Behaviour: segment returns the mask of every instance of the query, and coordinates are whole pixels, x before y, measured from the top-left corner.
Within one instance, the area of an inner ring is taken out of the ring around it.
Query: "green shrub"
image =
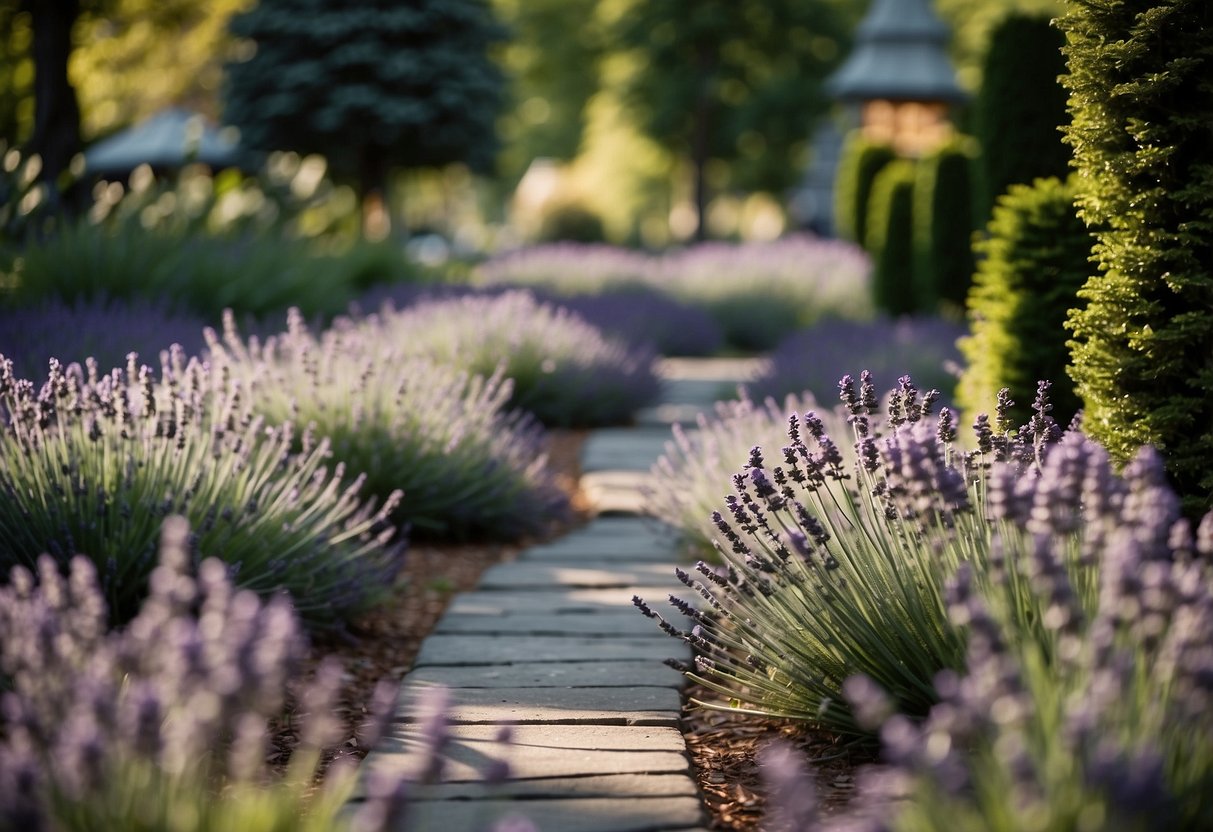
[[[940,303],[959,310],[963,308],[975,267],[973,253],[973,191],[971,174],[975,153],[973,139],[963,137],[950,140],[917,165],[913,213],[915,257],[914,272],[924,310]]]
[[[870,142],[858,131],[854,131],[846,138],[838,167],[835,189],[835,220],[838,236],[868,248],[868,222],[870,214],[869,204],[875,180],[884,167],[897,159],[892,146]]]
[[[519,290],[495,296],[470,296],[422,301],[402,311],[382,313],[365,326],[368,337],[391,345],[398,354],[420,356],[474,375],[503,374],[510,381],[509,404],[533,414],[545,426],[584,427],[627,423],[635,412],[655,399],[659,391],[650,348],[632,346],[608,337],[582,319],[558,306],[538,301],[530,292]]]
[[[1213,115],[1213,18],[1213,6],[1202,0],[1136,1],[1123,3],[1073,4],[1061,24],[1067,35],[1069,105],[1073,119],[1066,136],[1073,147],[1080,184],[1079,207],[1084,220],[1096,230],[1098,269],[1079,294],[1089,304],[1071,317],[1073,377],[1084,406],[1085,428],[1123,464],[1145,443],[1158,447],[1190,513],[1202,512],[1213,499],[1213,309],[1213,147],[1208,128]]]
[[[146,593],[161,521],[169,513],[186,516],[195,529],[195,548],[199,556],[223,557],[231,566],[237,584],[266,596],[286,590],[299,614],[314,626],[337,627],[384,596],[400,565],[402,547],[386,545],[395,530],[386,520],[400,496],[392,494],[377,512],[359,497],[361,479],[346,479],[344,466],[328,470],[329,442],[296,436],[291,422],[270,426],[255,415],[248,391],[192,358],[187,364],[179,353],[166,360],[160,380],[133,362],[100,378],[91,362],[86,376],[76,365],[64,374],[55,361],[40,393],[31,382],[13,379],[11,363],[0,355],[0,409],[10,417],[0,424],[0,567],[31,566],[47,551],[62,564],[80,553],[97,565],[110,612],[119,621],[131,616]]]
[[[914,229],[913,225],[915,168],[912,162],[902,160],[888,164],[875,179],[868,211],[867,248],[874,262],[872,284],[873,298],[877,309],[895,317],[912,314],[926,305],[914,275]]]
[[[1061,127],[1070,121],[1066,111],[1066,92],[1058,79],[1065,71],[1065,60],[1061,50],[1066,38],[1046,17],[1012,12],[992,30],[982,69],[982,85],[973,104],[974,132],[980,146],[977,182],[980,200],[974,214],[979,225],[991,216],[997,198],[1013,184],[1027,184],[1038,178],[1067,176],[1071,150],[1062,142]]]
[[[575,202],[562,202],[547,209],[544,214],[538,236],[539,240],[546,242],[602,243],[605,239],[605,228],[601,217],[583,205]]]
[[[1074,206],[1075,186],[1055,179],[1041,179],[1031,185],[1015,185],[1000,199],[988,229],[988,238],[977,247],[983,255],[968,302],[971,334],[959,343],[966,362],[958,389],[958,406],[967,413],[974,413],[1003,387],[1017,404],[1011,411],[1022,422],[1029,414],[1028,407],[1039,379],[1058,379],[1051,391],[1055,418],[1067,424],[1081,406],[1065,373],[1070,358],[1063,324],[1071,310],[1081,306],[1078,293],[1095,267],[1090,264],[1092,237]]]
[[[316,337],[308,331],[297,309],[289,315],[287,331],[269,338],[242,340],[229,314],[222,339],[209,331],[211,362],[250,390],[254,410],[272,423],[293,420],[312,425],[331,445],[333,457],[364,475],[366,491],[382,496],[399,489],[409,496],[396,506],[394,518],[421,533],[456,538],[473,536],[506,539],[545,531],[567,506],[546,465],[541,429],[526,414],[505,411],[512,387],[498,372],[488,379],[408,352],[374,316],[358,325],[346,320]]]

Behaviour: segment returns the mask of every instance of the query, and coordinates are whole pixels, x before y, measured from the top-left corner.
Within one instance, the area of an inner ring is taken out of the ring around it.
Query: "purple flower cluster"
[[[111,614],[119,621],[132,615],[146,592],[161,520],[182,513],[195,526],[190,545],[198,555],[224,557],[237,584],[265,595],[288,590],[299,614],[316,626],[341,626],[346,616],[380,599],[400,567],[403,547],[390,542],[396,530],[388,519],[400,495],[391,495],[378,510],[359,496],[363,479],[346,479],[343,465],[328,471],[329,444],[309,431],[298,437],[290,421],[271,426],[254,414],[255,394],[235,379],[174,349],[165,354],[159,377],[130,354],[127,368],[102,375],[93,361],[63,369],[52,359],[48,378],[41,387],[13,377],[11,363],[0,355],[0,360],[0,526],[0,566],[32,565],[44,551],[63,564],[83,553],[97,566]]]
[[[172,312],[162,303],[144,300],[79,300],[70,304],[57,299],[51,299],[30,307],[0,307],[0,351],[13,362],[13,373],[20,378],[38,378],[46,372],[49,358],[55,357],[63,367],[73,363],[83,364],[90,356],[103,368],[123,367],[130,352],[152,357],[176,343],[188,354],[195,355],[202,349],[204,322],[189,315]]]
[[[336,460],[361,474],[365,489],[383,497],[401,489],[408,497],[393,506],[395,519],[421,533],[452,537],[485,536],[509,538],[542,531],[567,508],[547,466],[541,429],[528,414],[506,410],[512,387],[499,371],[483,377],[417,355],[408,330],[386,325],[389,319],[372,316],[361,321],[342,320],[320,335],[312,335],[297,312],[290,314],[286,331],[270,338],[242,340],[229,315],[223,337],[208,332],[212,362],[219,372],[239,382],[250,396],[249,407],[272,422],[295,420],[309,423],[328,443]]]
[[[870,321],[822,320],[784,340],[771,353],[769,370],[748,385],[752,396],[760,398],[810,391],[821,399],[833,394],[838,379],[847,366],[864,366],[871,372],[879,389],[889,389],[901,375],[911,375],[923,388],[940,390],[945,401],[949,400],[956,383],[955,371],[962,363],[955,341],[966,333],[964,326],[941,318],[880,318]]]
[[[341,672],[337,664],[324,664],[299,701],[305,717],[288,779],[274,783],[266,779],[267,721],[281,713],[288,682],[295,676],[304,651],[302,635],[288,599],[280,596],[264,602],[253,593],[233,586],[223,561],[204,559],[193,574],[189,527],[182,517],[165,519],[160,561],[150,576],[148,598],[124,630],[106,632],[106,608],[92,562],[74,557],[66,579],[52,557],[39,558],[35,573],[16,566],[0,591],[0,673],[8,688],[0,697],[0,826],[33,830],[73,828],[214,830],[272,828],[332,828],[352,778],[331,772],[326,789],[313,795],[309,784],[322,748],[338,740],[331,717]],[[392,789],[363,808],[363,820],[392,817]],[[387,828],[351,819],[351,829]]]

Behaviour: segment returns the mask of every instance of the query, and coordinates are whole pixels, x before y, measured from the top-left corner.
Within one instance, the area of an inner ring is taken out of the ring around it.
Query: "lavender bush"
[[[394,505],[396,519],[421,532],[451,537],[486,536],[505,538],[542,531],[568,507],[546,464],[541,430],[527,414],[506,410],[512,387],[499,373],[483,378],[409,353],[409,344],[396,342],[376,315],[356,324],[350,320],[317,336],[311,334],[296,309],[288,318],[287,331],[271,338],[242,340],[229,314],[222,338],[208,331],[212,362],[246,386],[252,396],[251,407],[274,424],[288,419],[310,423],[330,444],[335,458],[362,473],[366,490],[383,496],[402,489],[406,499]]]
[[[400,353],[418,355],[485,377],[499,371],[512,381],[510,404],[534,414],[545,426],[584,427],[628,422],[634,412],[654,399],[659,391],[651,351],[641,348],[629,349],[624,343],[610,339],[569,311],[539,301],[527,291],[513,291],[494,297],[468,297],[419,303],[402,311],[385,313],[363,323],[361,328],[368,338],[384,340]]]
[[[563,296],[597,294],[650,283],[654,265],[654,259],[645,253],[603,244],[553,243],[512,251],[492,258],[479,266],[479,278],[487,284],[530,288]]]
[[[771,352],[769,371],[749,384],[750,394],[756,399],[809,391],[823,399],[831,395],[846,367],[858,365],[871,371],[878,389],[890,389],[901,375],[909,374],[923,389],[939,389],[944,401],[951,401],[962,359],[955,342],[967,332],[962,324],[939,318],[902,318],[894,320],[882,317],[871,321],[824,320],[787,338]]]
[[[725,511],[712,514],[725,563],[719,569],[700,562],[695,577],[679,570],[677,575],[707,603],[699,609],[681,599],[677,604],[693,620],[687,633],[662,620],[663,629],[689,641],[699,654],[690,677],[728,700],[704,704],[732,710],[814,721],[842,734],[863,736],[865,730],[841,697],[843,681],[864,672],[889,695],[900,712],[924,716],[938,697],[932,681],[940,670],[964,667],[964,639],[947,621],[943,584],[965,562],[982,572],[994,551],[990,543],[995,520],[986,514],[988,462],[1003,461],[996,474],[1012,486],[994,490],[989,499],[1005,499],[1018,477],[1029,482],[1058,431],[1048,416],[1047,385],[1043,386],[1031,425],[1010,432],[1004,418],[1010,402],[1002,400],[994,427],[983,415],[976,426],[978,449],[967,455],[958,451],[953,417],[946,407],[932,420],[936,391],[922,395],[906,376],[890,395],[881,420],[872,378],[865,371],[858,389],[849,375],[840,382],[840,395],[849,415],[855,462],[850,466],[816,414],[788,417],[787,443],[778,455],[755,445],[744,470],[733,477],[734,494],[724,499]],[[657,617],[640,598],[635,600],[646,616]]]
[[[922,832],[962,829],[1204,830],[1213,825],[1213,657],[1208,636],[1213,624],[1213,513],[1205,517],[1194,535],[1155,451],[1145,448],[1118,478],[1101,447],[1075,433],[1049,454],[1039,477],[1025,480],[1003,470],[991,476],[990,510],[997,523],[987,572],[965,563],[948,582],[946,594],[951,624],[967,635],[966,667],[960,672],[945,671],[934,680],[940,701],[920,724],[895,713],[880,687],[862,675],[846,681],[845,692],[854,710],[880,731],[885,767],[864,777],[854,813],[823,825],[822,829]],[[1076,527],[1084,530],[1077,553],[1072,546]]]
[[[131,354],[127,369],[100,375],[94,361],[64,369],[52,359],[48,379],[38,391],[32,382],[14,378],[10,361],[0,355],[0,545],[0,567],[30,566],[46,551],[63,564],[80,553],[96,564],[110,611],[120,621],[132,615],[146,592],[161,520],[172,513],[186,515],[196,528],[191,544],[199,555],[225,558],[238,585],[265,595],[288,590],[299,613],[313,626],[336,626],[383,595],[399,568],[403,548],[389,542],[395,531],[388,519],[400,496],[392,494],[378,510],[358,496],[363,479],[346,480],[342,464],[328,471],[329,443],[306,431],[298,438],[290,421],[272,427],[253,413],[248,388],[175,349],[165,356],[159,380]]]
[[[84,362],[90,356],[103,368],[123,367],[130,352],[153,357],[173,344],[179,344],[187,354],[197,355],[204,344],[203,321],[188,314],[171,312],[162,301],[136,300],[79,300],[72,303],[51,299],[29,307],[0,307],[0,351],[13,362],[13,372],[19,378],[34,378],[46,373],[49,358],[57,358],[62,366]]]
[[[207,558],[192,572],[193,549],[184,517],[165,519],[159,565],[151,574],[149,596],[124,631],[106,632],[107,609],[92,561],[74,557],[66,579],[53,558],[40,557],[34,573],[17,565],[0,591],[0,675],[10,683],[0,709],[0,828],[30,830],[167,829],[175,832],[301,830],[387,830],[400,809],[401,784],[381,781],[355,813],[341,811],[353,785],[353,770],[339,760],[329,769],[324,786],[317,790],[312,783],[322,749],[338,741],[340,726],[332,716],[342,671],[335,662],[322,664],[313,683],[299,696],[300,740],[284,777],[272,778],[266,770],[269,720],[282,712],[287,684],[296,676],[305,646],[291,603],[283,596],[263,602],[252,592],[233,587],[225,562]],[[383,686],[376,698],[379,712],[386,712],[392,690]]]

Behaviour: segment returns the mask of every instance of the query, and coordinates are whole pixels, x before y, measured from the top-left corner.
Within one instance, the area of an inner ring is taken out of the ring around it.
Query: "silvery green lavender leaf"
[[[116,622],[131,617],[148,591],[161,521],[172,513],[186,516],[194,527],[189,543],[195,557],[223,557],[236,584],[267,597],[286,590],[298,614],[314,627],[335,627],[383,597],[398,571],[404,553],[389,517],[400,497],[393,494],[379,507],[361,497],[362,477],[347,477],[341,463],[329,469],[330,445],[306,430],[300,438],[289,421],[271,425],[253,411],[256,393],[230,375],[174,349],[165,355],[159,375],[129,355],[127,368],[102,373],[93,361],[63,369],[52,359],[48,379],[36,390],[32,382],[13,378],[11,363],[0,355],[0,475],[0,566],[32,565],[45,552],[64,565],[78,553],[95,563],[109,610]]]

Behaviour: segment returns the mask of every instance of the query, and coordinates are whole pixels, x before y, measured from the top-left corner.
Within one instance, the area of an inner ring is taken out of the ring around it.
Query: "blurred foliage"
[[[925,309],[942,303],[951,311],[962,311],[975,268],[972,249],[974,225],[974,203],[973,170],[977,147],[972,137],[957,136],[920,161],[914,191],[914,242],[915,250],[914,277]]]
[[[13,142],[26,140],[32,130],[34,114],[33,105],[33,62],[29,54],[32,38],[32,31],[29,14],[21,10],[16,0],[0,0],[0,136]]]
[[[855,130],[849,133],[844,142],[838,168],[835,189],[835,214],[839,237],[863,246],[867,244],[868,232],[867,228],[869,205],[873,183],[880,172],[898,157],[890,145],[873,141],[865,137],[861,131]]]
[[[867,248],[873,259],[873,299],[878,309],[894,317],[911,314],[922,308],[923,303],[913,273],[913,229],[915,166],[911,160],[899,159],[885,166],[874,180],[867,218]]]
[[[952,28],[951,53],[961,85],[972,92],[981,86],[981,65],[989,43],[990,33],[1005,16],[1017,12],[1056,17],[1065,7],[1064,0],[933,0],[938,15]]]

